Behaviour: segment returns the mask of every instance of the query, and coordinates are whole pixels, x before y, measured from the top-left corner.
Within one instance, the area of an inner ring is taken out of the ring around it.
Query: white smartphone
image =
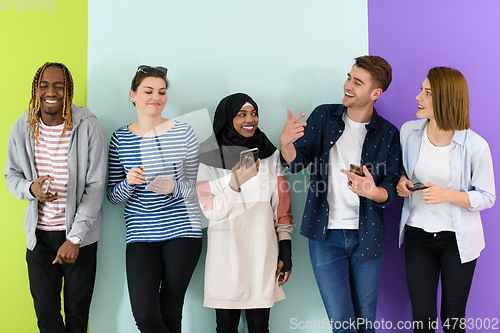
[[[44,192],[44,194],[49,194],[51,181],[52,178],[49,178],[47,182],[47,186]]]
[[[155,181],[159,181],[172,179],[172,175],[160,175],[158,176],[157,176],[147,185],[145,189],[148,190],[149,190],[151,186]]]
[[[241,152],[240,153],[240,167],[243,163],[243,161],[245,156],[247,157],[246,168],[248,168],[252,166],[258,158],[259,156],[259,149],[257,148],[252,148],[254,149],[245,150]]]

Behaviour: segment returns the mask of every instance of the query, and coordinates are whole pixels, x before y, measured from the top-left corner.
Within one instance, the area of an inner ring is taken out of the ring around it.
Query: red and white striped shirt
[[[49,202],[39,202],[38,207],[38,218],[37,229],[48,231],[62,231],[66,230],[65,221],[65,210],[67,198],[67,184],[68,180],[67,159],[70,138],[72,130],[68,130],[61,136],[64,127],[64,123],[56,126],[49,126],[40,121],[39,133],[38,138],[39,143],[35,143],[35,165],[38,177],[51,175],[50,192],[54,194],[58,193],[59,199]],[[43,189],[45,190],[48,182],[44,182]]]

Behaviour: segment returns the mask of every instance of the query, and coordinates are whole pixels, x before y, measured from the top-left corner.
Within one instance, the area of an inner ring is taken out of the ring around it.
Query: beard
[[[55,105],[48,105],[43,101],[41,101],[41,113],[42,113],[49,116],[54,116],[58,114],[59,112],[62,116],[63,108],[63,104],[62,99],[60,102]]]
[[[50,116],[56,116],[57,114],[61,114],[62,116],[62,109],[55,109],[43,108],[42,111],[43,114]]]
[[[342,103],[344,106],[349,107],[366,107],[370,102],[370,96],[368,95],[364,96],[360,96],[356,95],[356,97],[351,99],[346,99],[346,97],[343,98]]]

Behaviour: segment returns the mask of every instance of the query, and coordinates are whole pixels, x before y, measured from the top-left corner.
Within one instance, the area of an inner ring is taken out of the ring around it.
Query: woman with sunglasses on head
[[[132,310],[137,326],[142,333],[181,332],[181,322],[183,302],[185,293],[201,252],[202,240],[200,217],[195,197],[195,183],[198,167],[198,143],[193,130],[188,124],[167,119],[161,116],[167,100],[166,91],[169,85],[166,77],[167,69],[162,67],[139,66],[132,82],[129,96],[137,110],[138,121],[114,131],[111,139],[109,153],[109,175],[107,195],[111,203],[115,204],[126,201],[125,218],[127,227],[126,244],[126,261],[127,279]]]
[[[217,333],[237,333],[241,309],[245,309],[249,333],[269,332],[268,328],[270,309],[275,302],[285,298],[281,287],[289,278],[291,271],[291,234],[293,227],[288,186],[279,158],[279,152],[258,127],[259,121],[257,104],[247,94],[236,93],[221,100],[215,112],[213,128],[215,134],[200,146],[200,165],[197,183],[198,198],[203,212],[209,220],[207,253],[205,271],[204,307],[216,308]],[[240,152],[253,148],[255,153],[245,154]],[[258,148],[258,159],[256,153],[254,148]]]
[[[492,207],[496,198],[491,154],[487,142],[470,129],[468,87],[464,76],[457,70],[445,67],[435,67],[430,70],[421,87],[421,92],[416,98],[418,102],[417,114],[418,120],[405,123],[401,130],[404,172],[397,186],[399,196],[405,197],[400,227],[400,245],[406,231],[405,255],[407,283],[410,296],[414,323],[421,323],[420,327],[414,326],[414,332],[434,332],[437,327],[437,289],[440,276],[442,290],[441,313],[441,324],[445,332],[466,332],[465,310],[477,259],[485,245],[480,215],[481,210]]]

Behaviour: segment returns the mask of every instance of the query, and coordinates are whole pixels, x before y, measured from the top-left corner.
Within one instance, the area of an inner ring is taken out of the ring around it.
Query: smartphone
[[[350,172],[351,172],[359,176],[365,177],[363,176],[365,176],[363,172],[361,167],[357,165],[353,164],[350,164]]]
[[[420,182],[415,182],[417,183],[413,183],[413,185],[414,187],[409,190],[413,192],[420,190],[428,188],[424,184]]]
[[[157,176],[147,185],[145,189],[148,190],[149,190],[151,186],[155,181],[159,181],[172,179],[172,175],[160,175],[158,176]]]
[[[259,156],[259,149],[257,148],[252,148],[254,149],[245,150],[241,152],[240,153],[240,166],[241,164],[242,166],[244,157],[246,156],[247,158],[246,168],[248,168],[252,166],[258,158]]]
[[[52,178],[49,178],[47,182],[47,186],[44,192],[44,194],[49,194],[50,188],[50,186]]]

